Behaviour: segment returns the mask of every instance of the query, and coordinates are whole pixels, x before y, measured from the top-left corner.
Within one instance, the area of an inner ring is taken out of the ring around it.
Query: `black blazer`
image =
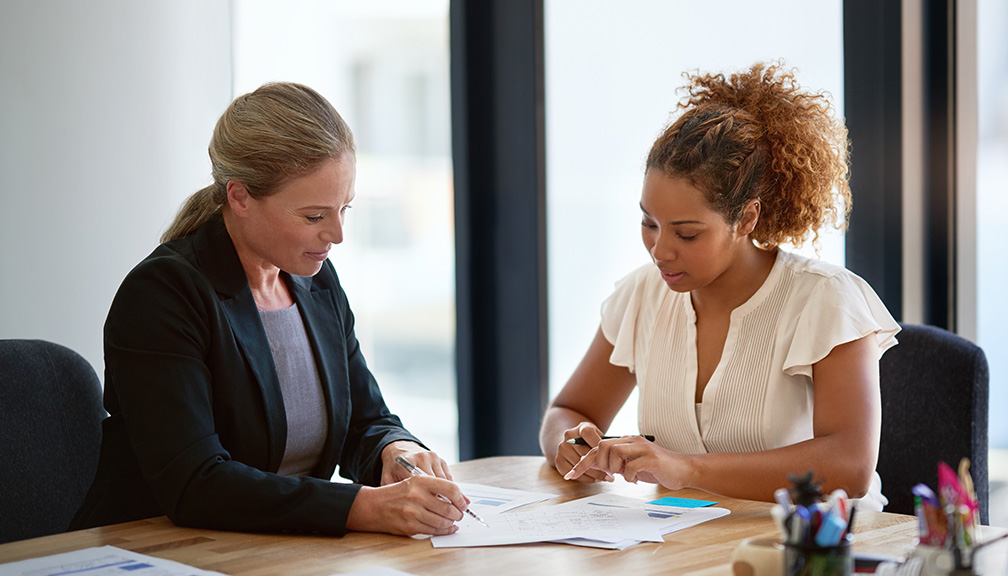
[[[293,478],[277,476],[286,441],[286,418],[278,380],[267,338],[241,264],[221,218],[216,217],[192,234],[161,245],[129,273],[116,294],[105,325],[105,407],[110,415],[103,423],[103,438],[96,477],[70,528],[76,529],[163,515],[180,525],[244,531],[311,531],[344,534],[347,515],[361,484],[329,482],[338,463],[341,475],[358,483],[377,485],[381,478],[381,449],[393,440],[416,440],[388,410],[354,336],[354,318],[330,261],[313,278],[282,274],[300,310],[317,365],[327,407],[329,433],[318,465],[309,477]]]

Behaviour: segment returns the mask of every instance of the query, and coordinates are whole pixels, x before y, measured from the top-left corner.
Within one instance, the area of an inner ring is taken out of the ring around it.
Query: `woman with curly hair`
[[[614,293],[603,303],[601,325],[583,360],[545,414],[540,433],[542,451],[564,477],[585,482],[612,480],[615,473],[631,481],[657,482],[671,489],[694,488],[737,498],[772,500],[775,489],[788,485],[788,475],[812,470],[828,492],[841,487],[865,508],[880,509],[885,503],[876,469],[880,430],[879,357],[893,344],[899,327],[870,286],[847,269],[787,252],[778,245],[818,242],[818,233],[826,224],[844,228],[850,207],[846,128],[834,117],[828,96],[801,90],[792,71],[760,63],[732,76],[689,74],[688,97],[679,105],[680,115],[658,138],[648,154],[640,203],[643,241],[653,261],[618,281]],[[638,421],[642,437],[601,437],[636,385],[639,391]],[[586,446],[567,442],[582,437]]]

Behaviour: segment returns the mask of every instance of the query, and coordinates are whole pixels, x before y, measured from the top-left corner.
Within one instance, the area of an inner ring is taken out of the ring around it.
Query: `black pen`
[[[397,454],[395,461],[409,472],[412,476],[429,476],[424,471],[402,456]],[[468,507],[463,511],[482,524],[488,527],[488,524],[478,515],[469,508]],[[449,499],[439,494],[438,497],[439,498],[446,502],[451,503]]]
[[[579,437],[575,438],[569,439],[565,441],[570,444],[581,445],[587,446],[589,444],[583,438]],[[654,441],[656,436],[650,435],[644,435],[640,437],[642,437],[649,441]],[[612,439],[619,438],[622,436],[603,436],[602,439]]]

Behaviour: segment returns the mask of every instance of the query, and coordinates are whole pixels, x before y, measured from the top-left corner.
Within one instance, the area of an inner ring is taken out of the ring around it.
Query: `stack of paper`
[[[711,506],[713,502],[677,499],[664,499],[648,502],[611,494],[602,494],[586,499],[589,505],[613,508],[636,508],[643,509],[650,521],[662,535],[690,527],[712,519],[730,514],[730,510]],[[578,545],[612,549],[623,549],[639,543],[644,540],[629,538],[615,541],[590,538],[575,538],[560,540],[565,543]],[[667,504],[662,500],[669,500]]]
[[[641,542],[663,542],[662,535],[729,514],[728,509],[708,507],[713,502],[703,502],[701,507],[690,507],[701,501],[676,501],[671,507],[659,501],[649,502],[611,494],[600,494],[552,506],[538,507],[531,510],[516,510],[519,506],[544,500],[552,496],[472,484],[459,484],[463,491],[472,501],[470,507],[484,518],[489,527],[467,518],[459,523],[459,531],[452,535],[431,537],[433,547],[465,547],[516,544],[536,542],[556,542],[613,549],[622,549]],[[494,499],[488,496],[498,490]]]

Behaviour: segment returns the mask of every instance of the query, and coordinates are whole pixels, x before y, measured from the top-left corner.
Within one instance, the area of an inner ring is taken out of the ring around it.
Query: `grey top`
[[[297,305],[285,309],[259,312],[270,346],[280,385],[286,414],[287,428],[285,451],[278,473],[285,476],[301,476],[309,474],[318,462],[327,435],[325,403],[315,361]]]

